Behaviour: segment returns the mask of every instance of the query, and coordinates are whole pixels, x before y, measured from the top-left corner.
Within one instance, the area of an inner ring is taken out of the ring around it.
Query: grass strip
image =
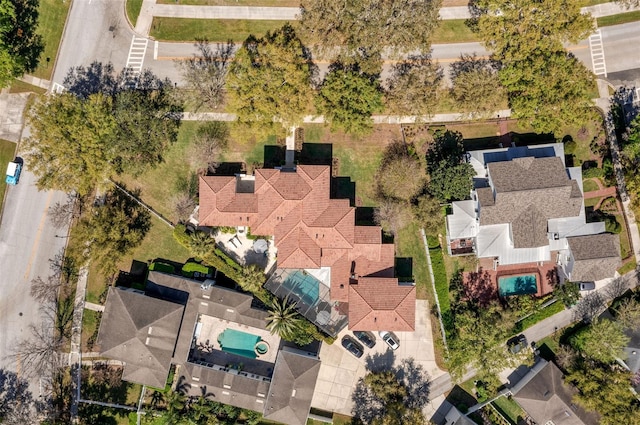
[[[0,139],[0,168],[3,172],[2,176],[2,180],[0,182],[0,203],[3,202],[7,185],[4,178],[7,165],[11,161],[15,158],[16,147],[16,143],[5,140]],[[1,205],[0,207],[0,211],[2,211]]]
[[[50,80],[54,68],[54,64],[62,36],[66,19],[71,1],[49,0],[40,0],[38,11],[39,13],[39,20],[37,33],[42,36],[45,47],[40,57],[39,67],[31,74],[39,78]]]
[[[562,302],[557,301],[528,316],[516,323],[514,331],[517,332],[521,332],[526,329],[541,321],[554,315],[566,309]]]
[[[127,16],[132,25],[135,27],[142,7],[143,0],[126,0],[126,8]],[[171,4],[177,4],[173,0]]]
[[[434,32],[431,38],[431,43],[435,44],[458,43],[479,41],[479,37],[466,25],[466,19],[455,19],[453,20],[442,20]]]
[[[187,5],[206,6],[243,6],[266,7],[300,7],[300,0],[156,0],[157,4]]]
[[[234,42],[242,42],[251,34],[259,37],[263,35],[268,31],[272,31],[283,26],[287,22],[280,20],[221,20],[186,18],[176,18],[154,17],[151,27],[150,36],[161,41],[193,41],[197,39],[205,38],[211,41],[217,42],[230,40]],[[291,24],[295,27],[298,25],[295,22]]]
[[[640,21],[640,11],[634,11],[630,12],[613,15],[607,16],[597,18],[597,23],[598,27],[610,26],[623,24],[631,22]]]

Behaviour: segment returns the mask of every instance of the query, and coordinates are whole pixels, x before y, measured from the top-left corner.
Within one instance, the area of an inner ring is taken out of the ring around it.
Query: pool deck
[[[493,259],[479,259],[479,268],[477,272],[464,273],[465,285],[469,285],[486,288],[487,297],[492,297],[497,295],[498,287],[498,277],[503,277],[516,275],[537,274],[539,281],[536,296],[540,297],[553,291],[553,287],[550,278],[555,272],[556,266],[555,262],[551,261],[544,262],[541,266],[537,263],[531,263],[512,265],[504,265],[498,266],[496,271],[493,268]]]
[[[205,315],[201,315],[200,320],[202,327],[199,336],[196,341],[198,356],[202,358],[206,358],[212,363],[224,365],[231,363],[242,362],[245,370],[265,376],[270,376],[265,374],[273,370],[273,363],[275,363],[281,340],[277,335],[272,335],[267,329],[260,329],[236,323]],[[255,360],[234,354],[223,352],[217,338],[225,329],[232,329],[258,336],[269,345],[269,351],[264,355],[259,355]]]

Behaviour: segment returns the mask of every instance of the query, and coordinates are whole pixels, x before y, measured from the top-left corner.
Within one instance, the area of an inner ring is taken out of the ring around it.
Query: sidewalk
[[[246,6],[196,6],[188,5],[156,4],[156,0],[144,0],[134,31],[142,36],[147,37],[151,28],[153,17],[189,18],[194,19],[215,19],[272,20],[292,21],[298,19],[300,9],[296,7],[268,7]],[[581,8],[582,13],[591,13],[595,18],[640,10],[640,5],[628,9],[616,3],[606,3],[598,5]],[[468,8],[464,6],[440,8],[439,15],[442,20],[455,20],[472,18]]]

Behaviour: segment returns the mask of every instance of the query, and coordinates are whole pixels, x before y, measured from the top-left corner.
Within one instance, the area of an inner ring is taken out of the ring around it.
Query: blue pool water
[[[499,293],[502,297],[515,295],[530,294],[538,292],[537,283],[537,279],[535,274],[527,274],[525,275],[520,275],[501,277],[498,278]]]
[[[310,306],[314,305],[320,299],[320,289],[319,287],[320,283],[316,278],[309,274],[305,274],[301,269],[289,274],[282,284],[286,288],[299,297],[306,304]]]
[[[261,341],[261,337],[248,333],[231,329],[227,329],[218,336],[218,341],[223,351],[254,359],[257,357],[255,350],[256,344]]]

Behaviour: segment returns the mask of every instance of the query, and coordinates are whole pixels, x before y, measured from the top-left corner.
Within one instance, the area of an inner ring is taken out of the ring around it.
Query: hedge
[[[520,321],[516,323],[514,331],[517,333],[522,331],[545,319],[550,317],[564,310],[566,308],[562,302],[557,301],[544,308],[526,317]]]
[[[150,264],[149,269],[151,271],[157,271],[171,274],[175,274],[175,267],[172,265],[158,262],[154,262]]]
[[[603,178],[605,174],[603,169],[594,167],[593,168],[589,168],[583,171],[582,175],[583,179],[594,178]]]
[[[194,272],[197,272],[206,275],[212,272],[211,268],[207,266],[194,262],[187,262],[182,268],[182,273],[187,275],[192,276]]]

